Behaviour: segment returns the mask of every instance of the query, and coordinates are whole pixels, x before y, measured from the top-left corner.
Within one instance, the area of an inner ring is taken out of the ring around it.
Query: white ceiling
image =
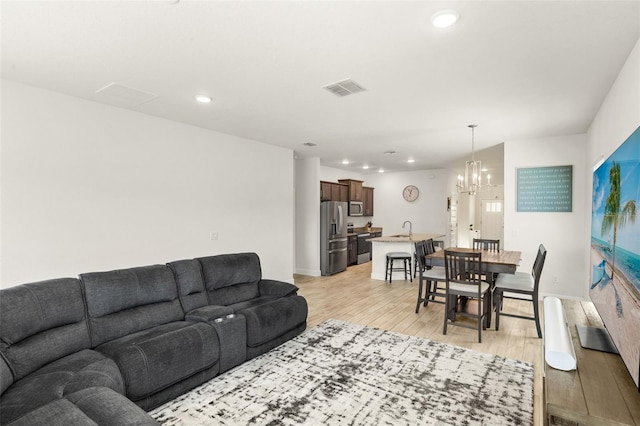
[[[324,165],[361,171],[362,163],[392,171],[440,168],[470,156],[471,134],[468,124],[476,123],[476,150],[493,147],[486,162],[499,175],[502,142],[585,132],[640,35],[640,3],[636,1],[494,1],[444,2],[353,1],[225,2],[183,0],[40,2],[1,1],[1,43],[2,77],[84,98],[292,149],[301,157],[318,156]],[[159,96],[143,105],[95,93],[113,82]],[[350,77],[368,90],[340,99],[321,87]],[[454,27],[442,30],[431,27],[430,16],[446,7],[458,10],[461,19]],[[214,102],[205,105],[194,102],[194,94],[209,94]],[[343,167],[341,160],[348,159],[353,163]]]

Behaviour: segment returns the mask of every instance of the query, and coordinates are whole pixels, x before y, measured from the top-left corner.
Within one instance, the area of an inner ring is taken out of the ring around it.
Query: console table
[[[619,355],[584,349],[580,345],[575,325],[580,324],[590,326],[603,327],[602,323],[592,303],[583,301],[562,300],[577,359],[578,370],[566,372],[554,369],[544,363],[544,394],[545,424],[553,425],[572,426],[630,425],[640,426],[640,394]]]

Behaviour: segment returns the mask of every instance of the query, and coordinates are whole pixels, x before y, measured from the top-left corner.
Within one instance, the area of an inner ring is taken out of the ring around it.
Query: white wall
[[[359,172],[340,169],[324,166],[320,166],[320,179],[324,181],[337,182],[341,179],[349,179],[360,180],[364,182],[363,185],[366,186],[372,186],[369,181],[369,176]]]
[[[375,186],[374,197],[374,210],[373,225],[383,227],[383,235],[390,235],[407,232],[408,228],[403,229],[402,225],[405,220],[410,220],[413,225],[413,233],[435,233],[448,234],[448,224],[447,199],[449,193],[448,186],[450,171],[441,169],[433,170],[377,174],[367,175],[367,186]],[[419,198],[413,202],[407,202],[402,195],[403,189],[408,185],[416,185],[420,192]]]
[[[548,254],[541,280],[541,293],[584,299],[588,298],[590,228],[593,166],[603,158],[608,157],[640,124],[640,44],[639,40],[595,117],[587,135],[577,135],[530,141],[514,141],[505,143],[505,247],[524,251],[520,270],[529,270],[535,257],[535,248],[541,241],[548,248]],[[573,186],[573,213],[515,213],[515,168],[570,164],[574,165]],[[552,282],[556,276],[558,283]]]
[[[593,168],[600,160],[608,158],[640,125],[640,38],[605,99],[589,129],[588,136],[587,162],[588,168],[585,175],[587,198],[585,202],[585,208],[589,213],[589,226],[591,218],[590,214],[592,206],[593,192],[592,176]],[[590,265],[589,252],[591,232],[590,226],[585,229],[583,237],[585,249],[584,255],[585,261]],[[589,295],[585,284],[585,298]]]
[[[583,236],[588,224],[587,219],[590,213],[585,210],[586,190],[585,185],[587,136],[583,134],[534,140],[513,141],[505,142],[505,183],[504,187],[505,209],[505,238],[504,249],[509,250],[519,250],[523,253],[519,271],[530,271],[536,256],[539,244],[544,244],[548,252],[540,283],[540,292],[544,295],[554,295],[573,298],[583,298],[585,294],[585,286],[588,269],[584,256],[585,244]],[[560,165],[573,165],[573,188],[572,213],[516,212],[516,167],[531,167],[557,166]]]
[[[504,185],[500,184],[486,189],[472,196],[467,194],[458,194],[459,205],[458,214],[458,241],[457,246],[462,247],[471,247],[473,238],[487,238],[487,236],[483,236],[481,232],[482,224],[482,200],[504,200]],[[501,248],[504,244],[504,231],[499,237]],[[454,191],[457,191],[454,186]]]
[[[295,198],[295,219],[296,223],[295,234],[295,271],[299,274],[313,276],[321,276],[320,263],[320,190],[319,186],[320,176],[320,161],[318,157],[307,159],[296,159],[295,164]]]
[[[601,106],[588,131],[588,163],[591,167],[601,159],[606,158],[622,144],[626,139],[640,124],[640,39],[639,39],[612,87]],[[588,200],[590,209],[591,200],[590,196]],[[591,184],[588,188],[591,192]],[[591,177],[591,170],[588,175]]]
[[[6,287],[33,281],[66,276],[76,276],[80,273],[129,267],[223,253],[254,251],[260,255],[264,277],[293,281],[293,152],[288,150],[19,84],[2,81],[1,231],[2,263],[1,286]],[[218,232],[219,240],[211,241],[209,232]]]

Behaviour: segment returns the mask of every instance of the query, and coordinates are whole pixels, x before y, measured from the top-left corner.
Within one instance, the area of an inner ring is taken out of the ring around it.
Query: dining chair
[[[506,316],[531,320],[535,321],[538,338],[542,337],[539,315],[539,309],[538,292],[541,273],[546,259],[547,251],[543,244],[539,244],[538,252],[531,273],[523,272],[515,272],[515,274],[502,273],[498,274],[495,284],[494,290],[496,307],[496,316],[495,320],[496,330],[499,330],[499,324],[500,316]],[[502,312],[503,304],[503,299],[511,299],[528,300],[532,302],[533,306],[533,317],[509,313]],[[521,297],[506,296],[504,292],[517,294]]]
[[[472,248],[475,249],[495,251],[499,251],[500,241],[499,239],[490,239],[474,238]]]
[[[473,249],[495,251],[499,251],[500,239],[490,239],[474,238],[472,245]],[[482,279],[491,283],[495,282],[496,274],[492,274],[488,276],[483,274]]]
[[[482,253],[478,252],[459,251],[450,249],[445,249],[444,257],[445,261],[445,273],[446,291],[443,334],[446,335],[448,325],[454,325],[468,328],[478,328],[478,342],[481,343],[482,330],[486,330],[491,300],[491,287],[489,283],[481,280],[482,272]],[[473,313],[470,309],[457,312],[458,298],[477,299],[477,312]],[[456,321],[457,316],[469,317],[477,320],[476,327],[470,325],[466,323]]]
[[[444,267],[435,267],[427,264],[426,259],[426,255],[433,253],[435,250],[432,239],[415,242],[415,249],[416,257],[418,264],[419,277],[418,281],[419,285],[417,304],[415,313],[419,313],[421,302],[426,307],[430,301],[437,303],[443,303],[446,294],[443,288],[438,287],[439,282],[444,283],[446,280]],[[435,297],[442,297],[443,300],[435,300]],[[423,282],[425,285],[424,298],[423,295]]]
[[[424,268],[425,262],[420,263],[420,257],[426,256],[426,240],[419,240],[414,243],[415,248],[414,255],[414,271],[413,275],[416,279],[418,272],[418,268]]]

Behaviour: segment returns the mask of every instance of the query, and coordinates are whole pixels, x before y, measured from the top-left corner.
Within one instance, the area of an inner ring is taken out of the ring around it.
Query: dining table
[[[491,286],[491,305],[493,308],[493,289],[495,278],[498,273],[503,273],[514,274],[519,265],[521,258],[521,252],[509,250],[481,250],[469,248],[453,247],[449,247],[448,250],[454,250],[475,253],[481,252],[481,270],[486,273],[487,281]],[[425,259],[428,265],[437,266],[445,266],[444,257],[444,250],[439,250],[426,256]],[[487,320],[487,326],[491,325],[491,313],[492,309],[489,309],[489,314]]]

